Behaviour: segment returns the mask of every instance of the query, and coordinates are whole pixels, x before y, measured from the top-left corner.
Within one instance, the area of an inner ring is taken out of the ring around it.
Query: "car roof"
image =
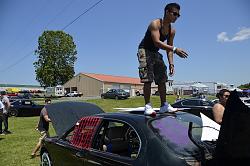
[[[187,119],[191,121],[197,121],[201,120],[200,117],[194,115],[190,113],[179,111],[178,112],[172,113],[166,113],[162,114],[158,113],[156,115],[152,116],[148,116],[144,115],[144,112],[139,113],[137,112],[136,114],[132,112],[123,112],[107,113],[103,113],[96,115],[102,117],[106,119],[122,121],[127,122],[131,124],[132,123],[136,124],[137,126],[144,125],[148,124],[150,121],[158,119],[164,117],[172,116],[176,117],[179,116],[184,117],[185,115],[185,120]],[[183,120],[181,117],[180,120]],[[195,119],[197,120],[194,120]]]

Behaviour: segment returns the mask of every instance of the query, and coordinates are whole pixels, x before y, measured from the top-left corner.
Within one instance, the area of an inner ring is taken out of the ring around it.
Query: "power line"
[[[55,18],[64,12],[64,10],[67,10],[65,9],[72,5],[75,0],[71,0],[70,2],[66,4],[62,10],[56,14],[57,15],[46,24],[48,25],[45,25],[45,29],[47,29],[48,26],[53,22],[55,21],[53,20],[57,19]]]
[[[0,72],[3,72],[8,70],[16,65],[22,61],[26,58],[30,56],[31,54],[32,56],[35,51],[32,51],[30,52],[16,61],[16,62],[10,65],[4,69],[2,70],[0,70]]]
[[[19,35],[15,37],[13,41],[12,39],[12,43],[11,41],[7,47],[8,48],[12,46],[20,37],[21,36],[25,34],[24,31],[26,32],[28,28],[30,28],[33,23],[37,20],[39,15],[35,15],[31,20],[31,21],[24,26],[24,30],[23,30],[18,34]],[[45,3],[40,9],[37,13],[39,13],[39,14],[43,12],[48,5],[48,3]]]
[[[99,3],[103,1],[104,0],[100,0],[94,4],[87,9],[81,14],[68,24],[63,28],[61,29],[64,30],[72,24],[82,16],[98,5]],[[0,72],[2,72],[6,71],[15,66],[26,58],[33,54],[35,52],[33,51],[30,52],[24,56],[14,63],[5,68],[6,69],[0,70]],[[51,22],[50,20],[49,25]],[[64,7],[63,11],[65,9]]]
[[[64,30],[69,26],[72,24],[82,16],[88,12],[96,6],[101,2],[104,0],[100,0],[87,9],[80,15],[68,24],[63,28],[61,29]]]

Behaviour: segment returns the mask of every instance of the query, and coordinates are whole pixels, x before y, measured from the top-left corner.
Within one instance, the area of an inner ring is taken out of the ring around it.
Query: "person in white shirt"
[[[3,117],[4,127],[3,134],[8,134],[12,133],[8,130],[8,117],[9,117],[8,113],[10,106],[10,102],[6,94],[1,94],[1,96],[2,100],[1,100],[4,106],[3,111]]]
[[[4,106],[2,102],[1,101],[0,99],[0,132],[1,136],[3,133],[2,132],[2,128],[3,116],[3,112]]]

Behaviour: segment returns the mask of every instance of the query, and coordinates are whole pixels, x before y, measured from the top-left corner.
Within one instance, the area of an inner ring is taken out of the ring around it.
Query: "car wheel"
[[[136,96],[140,96],[140,92],[136,92]]]
[[[52,166],[52,163],[48,153],[46,152],[45,151],[42,155],[41,160],[41,166]]]
[[[15,116],[15,118],[18,114],[18,110],[16,109],[11,109],[9,115],[11,116]]]
[[[101,98],[104,99],[105,99],[104,95],[102,95]]]
[[[115,96],[115,100],[118,100],[120,98],[117,96]]]

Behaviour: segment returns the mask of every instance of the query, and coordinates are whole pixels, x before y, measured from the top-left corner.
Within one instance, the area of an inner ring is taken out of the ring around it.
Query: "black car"
[[[186,112],[182,112],[158,114],[154,116],[146,116],[140,113],[139,109],[131,113],[105,113],[102,109],[95,105],[89,103],[73,102],[64,102],[52,104],[47,107],[48,113],[57,136],[49,137],[42,141],[42,145],[40,153],[42,166],[72,165],[77,166],[93,166],[97,165],[114,166],[118,165],[125,166],[140,166],[145,165],[149,166],[198,165],[206,166],[219,165],[225,165],[233,160],[238,163],[250,159],[249,142],[250,138],[250,109],[241,102],[235,95],[230,94],[220,130],[209,125],[205,120]],[[211,138],[212,132],[218,134],[216,138]],[[210,140],[205,138],[210,136]],[[205,118],[211,121],[209,118]]]
[[[130,94],[124,90],[122,89],[111,89],[105,93],[103,93],[101,94],[101,98],[106,99],[104,98],[117,99],[115,100],[122,99],[126,99],[131,96],[130,95]]]
[[[47,108],[49,116],[52,121],[52,124],[58,136],[46,138],[43,142],[40,153],[41,159],[41,165],[51,165],[55,166],[59,165],[90,166],[99,165],[114,166],[119,165],[124,166],[135,165],[133,166],[152,165],[156,166],[167,165],[185,165],[204,162],[202,161],[206,159],[208,163],[213,155],[215,142],[207,143],[201,141],[202,129],[202,120],[198,117],[188,113],[183,112],[158,114],[154,117],[137,114],[138,110],[133,113],[104,113],[102,109],[90,103],[72,102],[62,102],[49,105]]]
[[[39,116],[41,111],[44,106],[45,105],[39,105],[37,104],[33,101],[29,99],[19,99],[21,100],[17,100],[13,102],[12,101],[9,111],[9,115],[12,116]]]
[[[190,98],[186,99],[180,100],[173,104],[171,105],[175,108],[190,108],[183,111],[185,111],[193,114],[197,116],[200,116],[200,112],[204,114],[210,118],[213,119],[213,115],[212,110],[214,103],[212,101],[208,100],[205,98]]]
[[[62,102],[49,105],[47,109],[57,136],[49,137],[42,141],[42,145],[40,153],[42,166],[60,165],[89,166],[101,165],[110,166],[114,166],[118,165],[125,166],[140,166],[145,165],[149,166],[198,165],[204,166],[225,165],[242,165],[241,162],[250,162],[250,142],[249,144],[250,136],[250,110],[235,94],[231,93],[227,103],[220,129],[216,128],[205,123],[205,119],[213,121],[208,118],[203,118],[184,112],[157,114],[153,116],[146,116],[139,113],[137,108],[135,112],[129,113],[104,113],[102,109],[90,103],[72,102]],[[218,134],[215,138],[211,138],[211,133],[215,132]]]

